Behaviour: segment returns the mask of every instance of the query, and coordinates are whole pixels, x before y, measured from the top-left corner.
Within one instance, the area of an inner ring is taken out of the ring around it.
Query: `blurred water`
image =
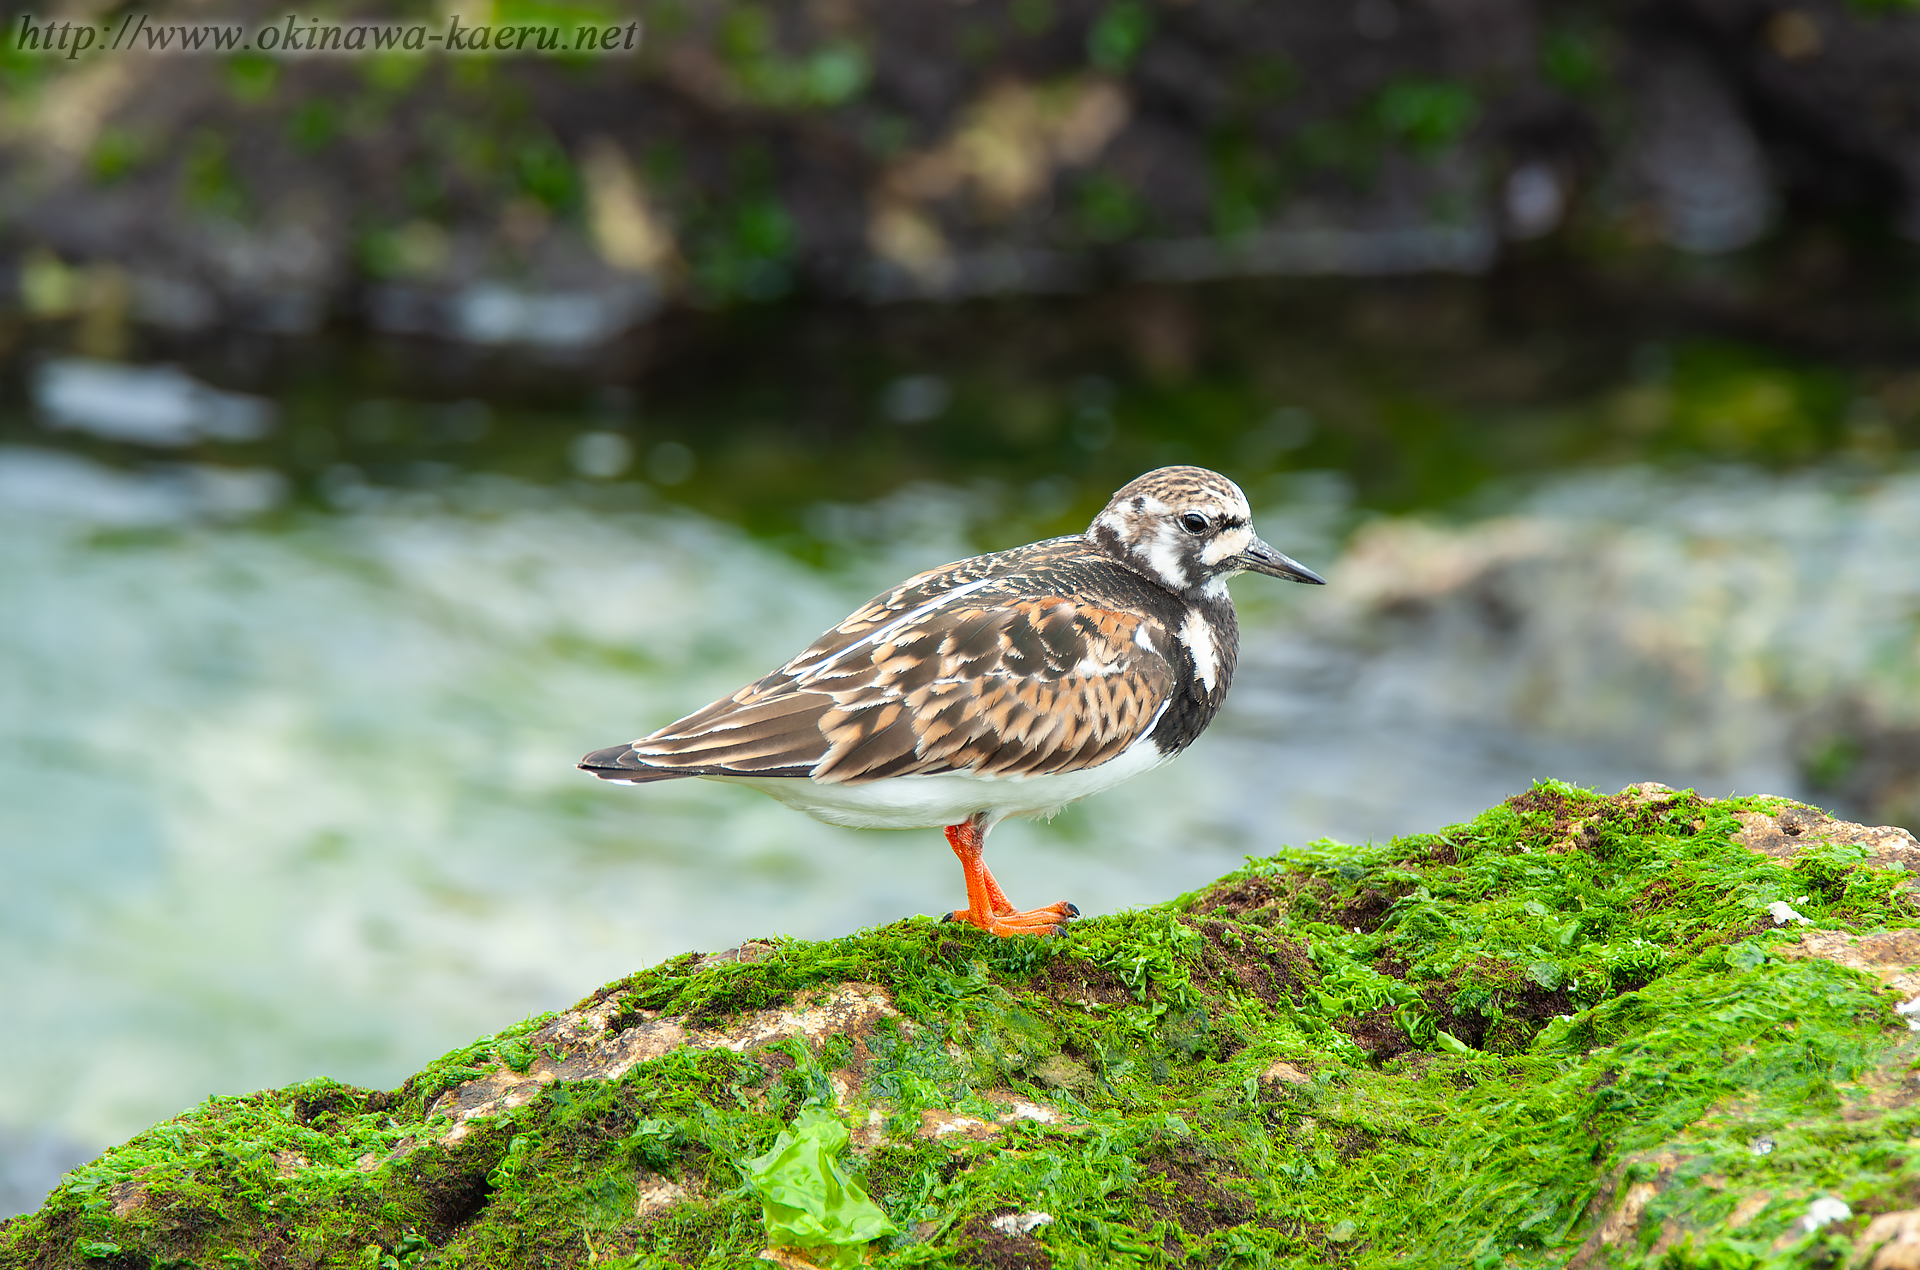
[[[16,446],[0,456],[0,851],[0,982],[16,1044],[0,1052],[0,1206],[32,1207],[59,1166],[208,1096],[320,1076],[389,1087],[431,1055],[665,956],[773,933],[823,937],[959,902],[959,873],[938,833],[854,832],[813,823],[743,789],[692,781],[632,789],[597,783],[571,767],[582,752],[640,734],[765,672],[872,592],[916,569],[965,554],[974,494],[913,486],[861,511],[869,547],[820,573],[730,527],[628,490],[543,489],[497,477],[457,479],[436,494],[359,490],[347,512],[258,515],[180,470],[134,475]],[[1562,478],[1477,525],[1370,521],[1342,548],[1354,516],[1338,479],[1304,477],[1263,487],[1262,533],[1334,580],[1325,590],[1241,579],[1246,665],[1222,722],[1181,761],[1043,824],[998,829],[989,856],[1017,902],[1070,898],[1092,913],[1165,899],[1258,854],[1328,836],[1354,841],[1443,826],[1551,775],[1608,788],[1651,778],[1714,792],[1798,789],[1789,735],[1796,708],[1843,691],[1909,692],[1920,584],[1908,557],[1920,531],[1920,479],[1734,478],[1677,489],[1634,471]]]

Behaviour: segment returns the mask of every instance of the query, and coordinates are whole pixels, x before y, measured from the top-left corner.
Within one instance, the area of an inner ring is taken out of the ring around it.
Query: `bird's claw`
[[[1078,907],[1065,900],[1033,910],[990,915],[978,920],[969,910],[956,910],[947,914],[943,920],[963,923],[1002,937],[1021,935],[1057,936],[1065,934],[1065,922],[1079,916]]]

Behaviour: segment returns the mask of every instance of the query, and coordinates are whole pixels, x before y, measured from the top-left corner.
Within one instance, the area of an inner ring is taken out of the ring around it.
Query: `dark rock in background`
[[[344,317],[384,331],[572,348],[601,342],[671,302],[718,305],[806,294],[883,300],[1080,289],[1120,280],[1185,281],[1236,274],[1482,273],[1503,260],[1569,260],[1630,287],[1704,294],[1753,309],[1792,307],[1781,286],[1830,286],[1906,257],[1900,233],[1920,233],[1920,19],[1894,8],[1815,0],[1796,6],[1716,0],[1664,5],[1375,0],[1312,6],[1028,0],[654,4],[607,16],[645,24],[639,51],[586,61],[492,55],[363,58],[98,54],[69,61],[12,48],[2,64],[11,102],[0,138],[0,251],[18,265],[13,304],[30,316],[83,318],[81,343],[109,353],[126,319],[163,328],[238,327],[298,333]],[[1684,259],[1759,247],[1764,296],[1698,274]],[[427,10],[373,16],[444,24]],[[223,17],[276,16],[257,4]]]

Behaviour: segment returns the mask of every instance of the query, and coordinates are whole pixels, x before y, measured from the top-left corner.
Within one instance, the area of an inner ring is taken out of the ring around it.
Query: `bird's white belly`
[[[748,786],[827,823],[856,828],[908,829],[953,825],[984,811],[995,821],[1010,816],[1049,815],[1076,801],[1109,789],[1168,760],[1145,734],[1120,755],[1098,766],[1064,773],[1019,777],[980,777],[956,773],[903,776],[857,785],[816,782],[810,778],[711,776],[705,778]]]

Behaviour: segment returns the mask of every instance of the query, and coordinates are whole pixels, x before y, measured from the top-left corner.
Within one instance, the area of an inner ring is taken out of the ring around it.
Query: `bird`
[[[732,694],[628,744],[589,752],[577,766],[604,780],[640,784],[693,776],[747,786],[829,824],[859,828],[942,828],[966,878],[967,906],[949,916],[996,936],[1061,934],[1079,910],[1066,901],[1016,911],[983,861],[986,836],[1005,817],[1044,816],[1169,762],[1197,738],[1222,708],[1235,670],[1239,625],[1226,582],[1244,571],[1321,586],[1326,579],[1260,540],[1242,488],[1217,472],[1193,465],[1152,469],[1118,490],[1085,531],[950,563],[916,574],[866,603],[778,669]]]

